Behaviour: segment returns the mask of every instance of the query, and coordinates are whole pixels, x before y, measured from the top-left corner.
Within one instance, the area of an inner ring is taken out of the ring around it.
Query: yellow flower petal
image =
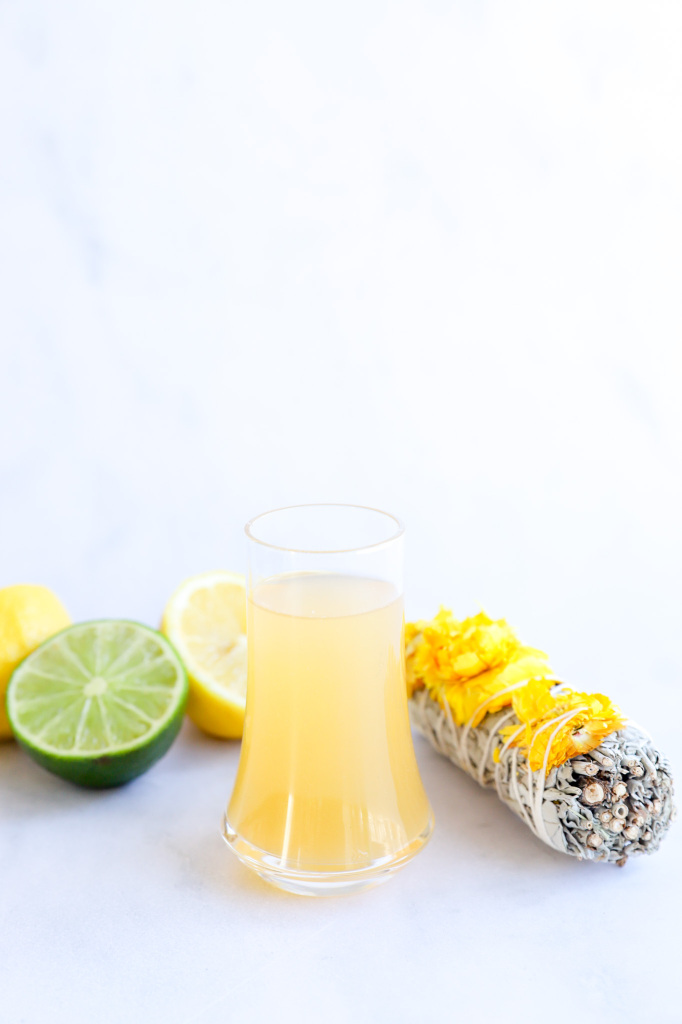
[[[547,771],[577,755],[596,748],[608,734],[623,727],[625,720],[619,708],[605,695],[583,693],[564,687],[554,687],[546,680],[532,682],[512,695],[512,706],[520,721],[525,727],[524,732],[511,744],[520,746],[528,757],[531,769],[535,771],[546,765]],[[508,727],[500,731],[505,738],[511,735],[513,728]]]
[[[408,623],[406,627],[406,649],[408,693],[426,687],[434,700],[447,701],[458,726],[471,722],[475,726],[488,714],[511,704],[511,687],[533,676],[551,676],[546,655],[540,651],[522,646],[509,625],[503,620],[493,621],[483,612],[462,621],[457,621],[449,610],[442,608],[431,622]]]
[[[448,609],[441,608],[433,620],[407,624],[405,629],[408,694],[425,687],[433,699],[448,706],[457,725],[478,726],[485,716],[511,705],[524,729],[511,743],[526,752],[532,770],[552,767],[597,747],[605,737],[623,726],[625,721],[619,709],[605,695],[580,693],[555,682],[545,653],[522,645],[505,620],[492,620],[483,612],[459,622]],[[520,728],[517,723],[499,730],[505,742]]]

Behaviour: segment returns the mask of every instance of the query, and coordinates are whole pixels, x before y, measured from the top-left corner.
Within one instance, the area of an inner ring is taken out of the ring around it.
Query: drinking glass
[[[380,883],[408,862],[426,843],[434,826],[432,812],[419,775],[409,726],[404,666],[402,569],[404,531],[399,519],[382,511],[355,505],[317,504],[278,509],[258,516],[246,525],[249,560],[247,604],[248,673],[245,728],[238,772],[224,822],[224,838],[242,862],[279,887],[296,893],[320,895],[358,891]]]

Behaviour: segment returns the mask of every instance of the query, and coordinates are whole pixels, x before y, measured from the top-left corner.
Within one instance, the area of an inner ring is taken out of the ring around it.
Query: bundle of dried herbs
[[[409,623],[406,628],[406,654],[411,720],[434,747],[484,786],[494,787],[500,797],[546,845],[579,858],[624,864],[629,856],[656,851],[674,816],[672,777],[668,763],[641,729],[628,721],[607,696],[577,692],[555,679],[544,652],[522,645],[504,620],[493,621],[483,613],[459,622],[444,608],[431,622]]]

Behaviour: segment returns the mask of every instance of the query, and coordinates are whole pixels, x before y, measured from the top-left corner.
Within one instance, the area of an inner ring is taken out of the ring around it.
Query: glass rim
[[[283,506],[260,513],[249,520],[244,527],[244,531],[248,539],[261,546],[274,550],[299,554],[321,555],[344,554],[373,550],[394,542],[404,535],[405,527],[403,523],[397,516],[372,506],[365,506],[352,503],[322,502],[313,502],[290,506]],[[393,521],[398,531],[383,540],[369,544],[346,548],[332,548],[326,549],[316,548],[295,548],[274,544],[259,538],[253,533],[253,528],[258,521],[274,513],[311,508],[335,508],[356,509],[376,513]]]

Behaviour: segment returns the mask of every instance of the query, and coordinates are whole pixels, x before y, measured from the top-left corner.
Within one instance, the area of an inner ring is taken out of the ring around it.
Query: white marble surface
[[[575,685],[610,692],[682,764],[680,618],[682,487],[682,246],[682,15],[677,4],[405,1],[277,4],[6,1],[0,5],[0,584],[34,580],[56,588],[76,619],[120,614],[155,624],[171,588],[192,571],[245,565],[240,524],[263,508],[307,500],[347,500],[383,506],[403,516],[408,526],[408,614],[432,614],[443,601],[464,615],[482,603],[552,654],[556,669]],[[2,1024],[242,1021],[529,1020],[541,1011],[553,1022],[639,1016],[665,1024],[682,1021],[677,982],[681,904],[679,825],[658,855],[620,870],[577,864],[538,846],[511,814],[419,743],[418,756],[438,819],[432,844],[400,877],[367,896],[329,902],[286,898],[247,876],[223,848],[216,826],[235,771],[237,749],[202,739],[189,725],[167,758],[136,784],[117,793],[87,795],[39,771],[11,744],[0,748],[0,1016]]]
[[[188,723],[179,742],[159,765],[127,789],[89,795],[65,785],[30,764],[15,747],[3,749],[0,764],[2,792],[2,1020],[8,1024],[161,1022],[208,1024],[215,1021],[356,1022],[465,1020],[552,1021],[646,1020],[674,1024],[679,1021],[680,840],[674,833],[654,858],[631,862],[623,869],[581,863],[542,847],[502,805],[419,741],[420,766],[438,821],[432,841],[413,863],[382,887],[359,896],[318,900],[279,893],[241,867],[219,837],[218,820],[236,770],[237,747],[202,738]]]

